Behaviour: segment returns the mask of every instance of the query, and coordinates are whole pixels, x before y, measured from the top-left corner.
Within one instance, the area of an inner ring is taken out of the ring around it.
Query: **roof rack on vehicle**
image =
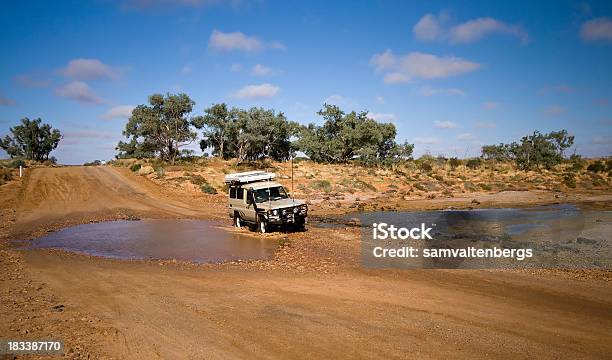
[[[230,184],[244,184],[258,181],[262,181],[271,180],[275,178],[277,174],[264,171],[250,171],[246,172],[236,173],[225,175],[225,183]]]

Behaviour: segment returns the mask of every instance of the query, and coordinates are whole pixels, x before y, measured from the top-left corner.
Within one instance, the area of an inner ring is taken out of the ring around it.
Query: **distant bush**
[[[455,157],[449,159],[449,164],[451,168],[451,169],[455,170],[457,167],[461,165],[461,160]]]
[[[50,157],[42,162],[43,165],[47,166],[56,165],[57,163],[57,159],[53,156]]]
[[[576,154],[572,154],[569,158],[568,160],[571,165],[570,170],[576,172],[577,172],[581,171],[584,167],[584,161],[580,155]]]
[[[480,167],[482,162],[483,161],[479,158],[472,158],[474,159],[470,159],[466,162],[466,166],[471,169],[476,169]]]
[[[563,175],[563,181],[564,185],[570,188],[576,188],[576,185],[575,174],[570,172],[568,172]]]
[[[328,180],[314,180],[310,182],[309,186],[313,189],[318,190],[322,190],[326,192],[330,192],[332,190],[332,186]]]
[[[156,174],[158,178],[162,178],[165,177],[165,168],[163,167],[157,167],[155,170]]]
[[[431,172],[433,169],[432,165],[428,162],[420,162],[419,165],[419,169],[422,171],[427,172]]]
[[[491,191],[492,190],[492,186],[489,184],[483,183],[479,183],[478,186],[480,186],[483,190],[487,191]]]
[[[590,164],[587,168],[587,171],[594,172],[604,172],[606,169],[606,165],[601,161],[595,161],[595,162]]]
[[[16,160],[12,160],[8,165],[9,168],[19,168],[20,166],[25,167],[26,167],[26,164],[24,160],[20,159],[14,159]]]
[[[141,166],[141,164],[134,164],[130,166],[130,169],[132,172],[136,172],[140,170]]]
[[[217,194],[217,192],[216,188],[211,185],[207,183],[200,185],[200,187],[201,191],[207,194]]]
[[[608,159],[607,161],[606,159],[606,170],[608,171],[612,171],[612,159]]]
[[[196,185],[201,186],[208,183],[206,179],[202,176],[198,174],[194,174],[190,172],[186,172],[185,175],[189,180],[192,184]]]
[[[10,169],[5,168],[1,168],[0,171],[0,185],[2,185],[11,180],[12,180],[12,173]]]
[[[91,162],[87,162],[82,165],[86,166],[99,166],[101,165],[101,161],[99,160],[95,160]]]
[[[564,151],[571,147],[574,142],[574,136],[570,136],[566,130],[560,130],[551,132],[547,134],[543,134],[538,131],[534,131],[532,135],[525,136],[521,138],[520,142],[513,142],[510,144],[488,145],[482,147],[482,155],[485,159],[498,160],[512,159],[520,170],[533,170],[550,169],[559,164],[564,160]]]

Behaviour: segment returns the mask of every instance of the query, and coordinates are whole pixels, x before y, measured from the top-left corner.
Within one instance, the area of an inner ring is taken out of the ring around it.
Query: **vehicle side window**
[[[242,188],[238,188],[237,190],[237,194],[236,198],[241,200],[244,199],[244,189]]]
[[[229,197],[232,199],[235,199],[236,197],[236,188],[234,187],[230,187],[230,193]]]

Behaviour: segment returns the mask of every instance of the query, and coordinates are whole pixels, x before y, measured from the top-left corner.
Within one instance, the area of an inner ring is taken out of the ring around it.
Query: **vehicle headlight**
[[[273,215],[277,216],[278,214],[278,210],[273,210],[272,213]]]
[[[287,211],[286,209],[283,209],[282,212],[283,215],[286,215]]]
[[[293,210],[293,212],[297,214],[299,212],[299,208],[297,207],[296,206]]]

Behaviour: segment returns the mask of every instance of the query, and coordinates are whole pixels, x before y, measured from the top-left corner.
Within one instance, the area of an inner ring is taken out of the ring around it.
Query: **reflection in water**
[[[220,223],[211,221],[189,220],[165,220],[117,221],[81,225],[68,228],[33,241],[29,248],[56,248],[90,255],[124,259],[173,259],[203,263],[252,259],[264,259],[272,257],[277,246],[277,241],[229,232],[219,227]]]

